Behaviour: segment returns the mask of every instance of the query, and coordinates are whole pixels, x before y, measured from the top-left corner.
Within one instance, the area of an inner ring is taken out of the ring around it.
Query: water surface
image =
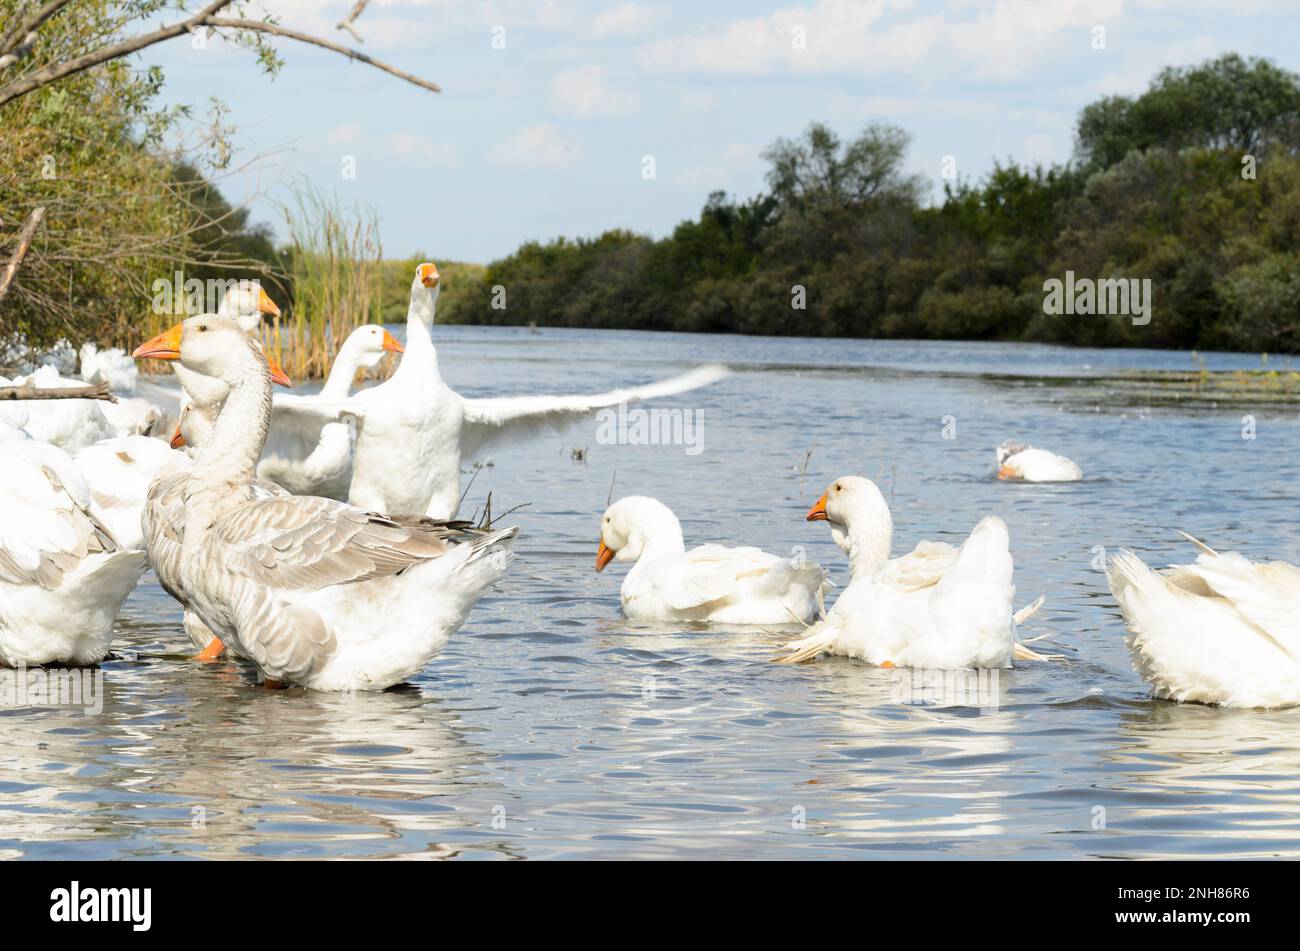
[[[1242,410],[1149,407],[1079,381],[1125,369],[1194,369],[1190,353],[1074,350],[1038,346],[714,337],[613,332],[441,327],[435,331],[445,377],[466,395],[594,391],[669,375],[701,361],[726,360],[740,372],[718,385],[658,405],[702,412],[702,447],[600,445],[595,422],[492,453],[468,490],[467,513],[492,492],[494,511],[518,505],[520,559],[440,656],[408,688],[351,698],[303,691],[262,692],[239,664],[191,665],[177,607],[147,575],[119,618],[117,658],[105,664],[105,706],[97,716],[64,709],[0,708],[0,856],[44,858],[401,857],[411,858],[756,857],[1247,857],[1300,855],[1300,711],[1244,712],[1154,702],[1130,667],[1117,610],[1096,565],[1099,553],[1126,545],[1157,564],[1192,557],[1177,528],[1225,549],[1300,562],[1293,502],[1300,429],[1288,413],[1254,410],[1254,439],[1243,439]],[[1020,666],[979,683],[927,683],[839,658],[796,668],[769,663],[779,639],[754,631],[681,630],[625,623],[617,607],[623,565],[593,573],[599,514],[610,491],[656,495],[680,515],[688,542],[752,543],[780,553],[802,545],[843,583],[846,568],[825,527],[801,516],[833,477],[856,473],[878,479],[894,510],[896,554],[923,538],[959,541],[984,514],[999,513],[1010,525],[1019,604],[1046,592],[1047,606],[1027,627],[1066,659]],[[1076,485],[1023,487],[994,481],[992,446],[1010,436],[1054,449],[1079,461],[1087,479]],[[1257,368],[1259,356],[1207,355],[1210,369]]]

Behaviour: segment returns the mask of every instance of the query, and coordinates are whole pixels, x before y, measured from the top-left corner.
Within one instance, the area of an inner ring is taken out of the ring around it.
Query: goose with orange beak
[[[1066,457],[1008,439],[996,448],[997,478],[1004,481],[1045,482],[1069,482],[1081,480],[1084,474],[1076,463]]]
[[[599,573],[612,561],[634,562],[621,588],[621,603],[627,618],[743,625],[782,625],[806,622],[820,614],[829,582],[823,568],[804,559],[782,558],[752,547],[734,548],[708,544],[686,551],[679,519],[661,502],[650,497],[632,496],[618,500],[603,513],[596,567]]]
[[[404,355],[392,377],[349,398],[361,418],[348,494],[349,502],[374,511],[421,513],[436,519],[453,519],[461,504],[461,463],[473,461],[485,450],[541,432],[558,430],[609,407],[640,400],[673,396],[724,378],[729,372],[719,365],[702,367],[666,380],[590,395],[547,395],[465,398],[450,388],[442,378],[433,337],[436,305],[444,282],[435,264],[426,261],[416,267],[410,288]]]
[[[186,483],[192,470],[192,459],[182,452],[156,472],[148,487],[139,521],[150,560],[162,587],[185,607],[184,627],[198,651],[197,660],[213,661],[223,653],[224,645],[188,606],[188,600],[179,577]],[[159,359],[170,363],[183,391],[179,422],[170,444],[176,449],[188,446],[192,452],[210,439],[215,420],[230,391],[226,383],[186,367],[180,360],[184,322],[171,327],[137,347],[132,356],[138,359]],[[280,313],[259,288],[255,290],[233,288],[222,303],[233,309],[254,309],[254,313]],[[213,320],[233,320],[246,334],[259,325],[262,317],[243,314],[235,316],[205,315]],[[273,381],[287,387],[291,381],[281,367],[264,355]],[[281,491],[277,486],[257,486],[262,495]]]
[[[203,316],[186,319],[176,350],[186,367],[224,383],[230,389],[209,442],[200,451],[185,490],[179,578],[189,609],[224,641],[254,660],[268,685],[296,684],[320,690],[383,690],[419,672],[463,623],[475,601],[506,571],[516,530],[478,531],[425,519],[401,522],[330,499],[290,495],[259,498],[254,473],[271,419],[271,384],[262,349],[231,318]]]
[[[910,554],[890,560],[893,526],[889,507],[874,481],[850,475],[836,480],[806,513],[806,521],[827,521],[834,541],[849,559],[851,580],[825,619],[809,628],[804,637],[787,645],[786,664],[811,660],[822,654],[846,656],[884,667],[925,667],[937,669],[1010,667],[1013,656],[1047,659],[1014,642],[1014,628],[1040,607],[1042,599],[1013,615],[1012,561],[1006,524],[996,516],[985,517],[961,546],[921,541]]]
[[[376,368],[385,356],[403,354],[405,348],[389,331],[379,325],[368,324],[354,329],[345,340],[332,364],[327,378],[319,393],[314,395],[278,394],[274,397],[271,429],[257,472],[259,478],[282,486],[294,494],[313,495],[345,500],[350,486],[358,424],[365,418],[362,409],[347,399],[359,371]]]

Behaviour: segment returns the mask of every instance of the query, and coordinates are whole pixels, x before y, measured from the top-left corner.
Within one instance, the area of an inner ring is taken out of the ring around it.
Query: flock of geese
[[[153,399],[0,401],[0,666],[94,665],[108,656],[117,612],[148,567],[183,609],[183,624],[203,662],[229,653],[256,665],[260,684],[331,690],[381,690],[411,678],[438,654],[480,598],[509,568],[516,531],[458,521],[461,464],[486,448],[626,402],[676,395],[725,377],[726,368],[706,365],[666,381],[588,396],[461,397],[441,379],[432,333],[440,280],[436,265],[423,263],[412,283],[404,346],[379,325],[362,326],[344,340],[322,389],[313,395],[272,392],[290,381],[261,348],[260,325],[279,309],[256,284],[233,287],[215,313],[192,316],[136,348],[132,358],[169,360],[180,389],[170,441],[154,434],[167,415]],[[1006,668],[1015,660],[1049,660],[1016,639],[1016,629],[1044,600],[1015,611],[1009,532],[1000,517],[984,517],[960,546],[924,541],[893,559],[893,524],[887,501],[871,479],[848,475],[835,480],[806,514],[807,521],[825,521],[849,565],[849,583],[827,612],[828,572],[802,557],[706,543],[688,550],[676,515],[659,500],[635,495],[612,502],[601,516],[596,571],[615,561],[632,563],[620,589],[628,618],[761,627],[803,625],[779,659],[790,664],[838,654],[881,667]],[[1108,564],[1109,583],[1125,619],[1135,667],[1160,698],[1229,706],[1269,708],[1300,704],[1299,569],[1283,562],[1253,563],[1237,553],[1220,554],[1188,536],[1200,551],[1195,563],[1156,571],[1125,550]],[[1068,483],[1084,477],[1074,461],[1021,443],[1007,442],[996,449],[998,479]],[[88,346],[82,350],[81,375],[125,389],[163,390],[138,380],[133,363]],[[357,374],[391,353],[402,355],[394,373],[383,383],[352,393]],[[84,385],[46,367],[26,381],[42,386]]]

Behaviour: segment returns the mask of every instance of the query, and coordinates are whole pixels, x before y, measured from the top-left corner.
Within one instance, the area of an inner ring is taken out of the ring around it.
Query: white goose
[[[814,563],[779,557],[753,547],[731,548],[709,543],[686,551],[679,520],[664,503],[646,496],[629,496],[612,503],[602,517],[596,571],[602,571],[611,560],[635,562],[621,586],[621,603],[628,618],[748,625],[775,625],[806,622],[822,613],[824,593],[831,587],[826,571]]]
[[[543,428],[559,427],[607,406],[681,393],[720,379],[729,371],[719,366],[703,367],[666,381],[589,396],[536,396],[478,399],[463,398],[448,387],[441,377],[431,334],[440,279],[434,263],[419,264],[412,286],[403,359],[391,378],[350,398],[362,413],[348,501],[363,508],[388,512],[423,513],[434,518],[453,518],[460,504],[460,463],[494,441],[515,438]]]
[[[1253,563],[1237,552],[1220,554],[1187,535],[1201,552],[1194,564],[1154,571],[1130,551],[1122,551],[1108,564],[1108,579],[1129,630],[1127,641],[1136,671],[1153,686],[1155,696],[1172,700],[1248,708],[1273,708],[1300,705],[1300,625],[1295,608],[1300,601],[1300,569],[1286,562]]]
[[[188,422],[180,427],[182,438],[187,441],[192,434],[186,431],[187,427],[211,427],[229,390],[220,381],[195,373],[178,362],[173,364],[173,370],[182,389],[179,411],[180,418]],[[256,281],[238,281],[227,288],[218,307],[218,315],[232,317],[247,335],[258,336],[264,317],[278,317],[281,311]],[[285,386],[290,385],[282,370],[272,364],[273,380]],[[140,347],[131,356],[139,360]],[[173,439],[173,447],[185,444]],[[197,403],[195,410],[187,413],[187,409]],[[155,340],[162,338],[168,332],[164,331]]]
[[[80,471],[64,451],[29,438],[11,426],[0,424],[0,468],[5,474],[0,483],[0,664],[7,666],[57,664],[89,665],[100,662],[110,650],[113,620],[146,567],[144,552],[124,550],[89,510],[90,493]]]
[[[56,399],[52,400],[32,400],[0,401],[0,423],[25,430],[34,440],[52,445],[70,454],[98,441],[116,436],[117,431],[102,408],[111,404],[98,400],[82,399]],[[86,386],[84,381],[60,376],[55,366],[45,365],[26,376],[13,379],[12,385],[30,385],[45,389],[66,389]],[[1,378],[0,385],[7,385]]]
[[[221,381],[184,367],[174,360],[172,364],[182,388],[180,419],[171,442],[171,449],[187,448],[189,452],[179,452],[156,472],[148,487],[140,519],[140,529],[149,559],[161,586],[182,605],[184,629],[199,652],[194,659],[203,662],[217,660],[228,648],[190,607],[181,577],[181,546],[183,540],[188,479],[193,469],[192,452],[211,442],[215,421],[229,392],[229,387]],[[136,359],[148,359],[156,352],[168,360],[179,349],[181,325],[176,325],[136,348],[132,355]],[[258,481],[252,488],[259,498],[286,494],[279,486]],[[288,387],[290,381],[281,368],[267,360],[272,381]],[[248,320],[237,321],[238,326],[247,333]]]
[[[352,459],[356,435],[356,419],[351,414],[339,420],[339,401],[346,400],[358,370],[374,368],[387,353],[403,353],[403,346],[380,325],[368,324],[357,328],[346,338],[319,393],[312,396],[278,394],[274,399],[270,434],[257,470],[258,477],[279,484],[295,494],[318,495],[342,500],[347,497],[352,475]]]
[[[122,547],[141,550],[145,548],[141,519],[149,487],[156,475],[178,455],[161,439],[150,436],[136,435],[103,440],[79,450],[72,458],[82,473],[89,474],[90,512],[107,527]]]
[[[293,683],[324,690],[383,689],[412,676],[437,654],[487,588],[504,574],[515,529],[482,534],[432,522],[406,525],[334,500],[289,495],[259,500],[253,491],[254,471],[270,423],[271,381],[262,349],[228,317],[192,317],[173,330],[180,343],[173,352],[155,348],[147,356],[181,360],[188,368],[225,382],[230,390],[208,445],[200,450],[187,489],[180,575],[192,609],[221,639],[233,642],[255,661],[269,684]]]
[[[1001,480],[1014,480],[1030,482],[1057,482],[1080,481],[1083,476],[1080,467],[1070,459],[1046,450],[1038,449],[1017,441],[1007,440],[997,447],[996,452],[998,467],[997,478]]]
[[[1006,524],[997,516],[984,517],[960,547],[924,540],[909,554],[891,561],[892,519],[887,503],[873,481],[849,475],[835,481],[807,513],[807,521],[829,521],[834,541],[848,557],[852,579],[825,619],[787,647],[792,653],[781,659],[787,663],[811,660],[821,653],[854,657],[882,667],[917,667],[938,669],[1010,667],[1016,646],[1012,637],[1016,625],[1038,609],[1042,599],[1013,616],[1012,560]]]

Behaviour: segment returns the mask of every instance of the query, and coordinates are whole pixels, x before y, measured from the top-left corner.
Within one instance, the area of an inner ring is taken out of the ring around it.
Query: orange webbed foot
[[[198,654],[191,659],[200,663],[209,663],[218,659],[224,651],[224,643],[218,638],[214,637],[204,649]]]

